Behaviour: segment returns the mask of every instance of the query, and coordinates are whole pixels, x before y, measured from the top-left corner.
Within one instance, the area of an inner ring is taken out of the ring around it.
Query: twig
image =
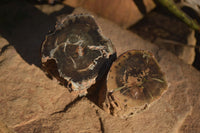
[[[159,3],[163,6],[165,7],[172,13],[180,19],[190,27],[195,30],[199,31],[200,33],[200,25],[194,20],[193,20],[190,18],[182,11],[176,6],[173,0],[154,0]]]

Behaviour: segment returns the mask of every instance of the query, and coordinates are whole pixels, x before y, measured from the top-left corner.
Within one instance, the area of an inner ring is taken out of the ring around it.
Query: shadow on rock
[[[8,40],[9,44],[15,47],[16,50],[20,55],[27,63],[37,65],[35,66],[40,67],[40,50],[41,44],[44,40],[46,34],[53,30],[56,23],[56,17],[63,14],[70,14],[73,10],[73,8],[65,6],[60,10],[49,15],[45,14],[36,8],[33,3],[28,2],[24,1],[5,1],[5,0],[0,2],[0,36],[1,36]]]

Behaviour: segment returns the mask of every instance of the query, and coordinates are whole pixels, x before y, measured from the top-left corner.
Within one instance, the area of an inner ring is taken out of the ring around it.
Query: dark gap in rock
[[[198,13],[195,12],[192,8],[184,6],[182,9],[186,14],[187,14],[193,19],[199,23],[200,23],[200,15],[199,17]],[[196,56],[195,54],[195,59],[192,65],[197,69],[200,70],[200,49],[198,48],[196,48],[195,50]],[[200,32],[196,31],[195,33],[195,37],[197,40],[196,45],[199,46],[200,46]]]
[[[96,113],[99,118],[100,125],[102,133],[106,132],[105,131],[104,126],[102,119],[103,118],[101,118],[99,113],[97,109],[96,112]]]
[[[196,47],[195,52],[196,52],[195,59],[192,65],[197,69],[200,71],[200,47],[198,50]],[[196,32],[195,37],[196,35],[197,43],[197,44],[195,45],[200,46],[200,33],[198,32]]]
[[[106,82],[108,71],[109,71],[112,64],[116,59],[117,58],[116,53],[114,54],[109,57],[109,61],[108,61],[101,67],[101,71],[99,71],[98,77],[96,79],[96,83],[89,88],[88,88],[87,92],[88,90],[87,98],[98,106],[101,107],[102,103],[105,101],[106,97],[107,88],[106,87]]]
[[[12,45],[9,44],[5,45],[5,46],[1,48],[0,55],[0,56]]]
[[[92,85],[88,90],[87,98],[98,106],[100,106],[99,102],[99,98],[102,96],[99,95],[100,91],[105,91],[103,93],[107,93],[105,92],[107,90],[103,89],[106,87],[106,78],[107,74],[105,75],[104,75],[102,79],[96,82],[96,84]]]
[[[198,13],[195,12],[192,8],[184,6],[183,8],[182,6],[182,10],[188,15],[190,16],[188,17],[190,17],[198,22],[200,22],[200,15],[199,17]]]
[[[143,0],[133,0],[133,1],[137,6],[140,12],[144,15],[148,14],[147,13],[145,5]]]
[[[101,118],[99,116],[100,126],[101,124],[101,129],[102,133],[104,133],[105,129],[104,131],[104,126]]]

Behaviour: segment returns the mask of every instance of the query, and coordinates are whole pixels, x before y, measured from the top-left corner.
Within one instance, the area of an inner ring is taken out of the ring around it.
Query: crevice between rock
[[[96,115],[98,116],[100,124],[101,132],[104,133],[105,133],[105,131],[104,124],[100,115],[97,109],[96,111]]]
[[[2,47],[0,53],[0,57],[11,45],[12,44],[8,44]]]

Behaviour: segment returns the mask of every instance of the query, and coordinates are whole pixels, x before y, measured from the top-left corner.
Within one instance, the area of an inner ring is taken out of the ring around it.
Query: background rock
[[[181,59],[186,63],[191,64],[194,62],[195,56],[195,48],[194,48],[197,42],[195,36],[195,31],[191,29],[184,23],[179,20],[175,17],[169,14],[168,15],[164,14],[164,11],[160,10],[162,11],[155,10],[145,16],[143,20],[138,23],[129,29],[136,33],[143,38],[155,44],[160,48],[163,49],[163,48],[171,52],[177,56]],[[194,46],[192,47],[188,47],[187,45]]]
[[[80,7],[84,8],[112,21],[125,28],[126,28],[134,24],[140,20],[143,16],[149,12],[154,8],[155,8],[155,2],[154,4],[153,0],[144,0],[140,1],[136,0],[124,0],[126,1],[118,0],[95,0],[97,1],[91,0],[64,0],[63,3],[70,6],[75,7],[75,8]]]
[[[6,39],[0,39],[0,46],[1,50],[0,61],[0,120],[4,122],[8,127],[13,129],[17,132],[83,132],[133,132],[140,133],[159,132],[163,133],[172,132],[200,132],[200,118],[199,114],[200,104],[199,98],[200,94],[200,72],[195,69],[190,65],[188,65],[166,50],[160,50],[157,46],[142,39],[135,34],[123,29],[109,21],[99,17],[95,17],[97,21],[102,28],[103,33],[106,37],[110,38],[116,48],[118,56],[119,55],[129,49],[147,50],[153,52],[166,76],[169,86],[168,90],[164,93],[162,97],[148,106],[146,110],[128,119],[123,119],[109,115],[88,99],[86,98],[79,98],[74,94],[70,93],[55,80],[49,79],[40,68],[37,56],[40,44],[43,40],[45,28],[48,29],[45,25],[47,21],[52,26],[55,20],[39,13],[37,9],[30,9],[25,12],[34,16],[32,17],[28,17],[16,24],[16,28],[11,28],[12,34],[9,34],[3,30],[0,30],[0,34]],[[35,19],[39,19],[40,17],[42,25],[39,26]],[[26,53],[26,49],[22,50],[19,48],[27,48],[31,54]],[[36,25],[35,27],[31,27],[32,23]],[[37,10],[37,12],[32,12],[31,10]],[[25,36],[22,35],[26,33],[30,33]],[[80,9],[76,12],[82,12]]]

